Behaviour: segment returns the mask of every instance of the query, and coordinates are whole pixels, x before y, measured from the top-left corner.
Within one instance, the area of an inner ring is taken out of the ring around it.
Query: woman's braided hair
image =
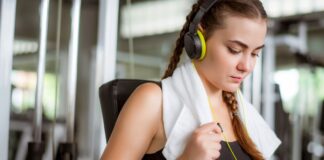
[[[192,8],[191,12],[187,15],[185,24],[180,32],[180,35],[176,42],[176,45],[172,55],[170,58],[169,64],[167,69],[165,72],[164,76],[162,77],[163,79],[168,77],[172,75],[174,70],[175,70],[180,60],[180,57],[182,53],[184,46],[184,37],[186,33],[187,33],[189,29],[190,23],[193,19],[196,13],[197,13],[202,2],[203,1],[199,0],[197,3],[192,6]]]
[[[267,16],[266,12],[263,7],[262,3],[258,0],[218,0],[214,6],[204,15],[200,23],[205,32],[204,33],[205,38],[207,41],[212,32],[216,29],[223,27],[223,22],[227,15],[228,16],[234,15],[249,18],[261,18],[266,20]],[[232,114],[232,123],[238,142],[245,151],[255,160],[263,160],[264,158],[252,140],[249,136],[247,131],[244,125],[240,119],[236,114],[238,109],[238,103],[235,96],[232,92],[223,91],[223,99],[228,107],[229,107]],[[198,11],[200,6],[205,0],[198,0],[198,2],[193,5],[191,11],[187,17],[186,16],[186,21],[180,33],[180,35],[176,42],[176,45],[172,55],[170,58],[169,64],[162,78],[166,78],[172,75],[178,64],[184,47],[184,36],[187,31],[188,33],[190,23],[193,19],[195,15]]]

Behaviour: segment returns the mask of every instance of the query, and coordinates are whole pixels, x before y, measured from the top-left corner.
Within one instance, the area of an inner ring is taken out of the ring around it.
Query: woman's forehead
[[[241,17],[237,16],[232,16],[225,19],[224,20],[224,26],[218,29],[216,29],[210,38],[212,39],[215,38],[219,39],[223,41],[238,41],[243,43],[250,47],[258,47],[263,45],[265,38],[267,30],[267,24],[266,20],[262,19],[258,19],[254,18],[255,19]]]

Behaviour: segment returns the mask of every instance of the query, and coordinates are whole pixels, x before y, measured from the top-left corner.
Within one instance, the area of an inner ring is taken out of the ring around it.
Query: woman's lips
[[[242,81],[242,77],[231,76],[231,79],[236,83],[240,83]]]

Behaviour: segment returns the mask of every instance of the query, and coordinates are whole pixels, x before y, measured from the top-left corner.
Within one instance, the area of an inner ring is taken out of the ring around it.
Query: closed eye
[[[252,53],[252,57],[259,57],[259,54],[257,53]]]
[[[230,53],[231,52],[233,54],[237,54],[241,52],[240,50],[236,50],[230,47],[227,47]]]
[[[252,54],[252,57],[259,57],[261,52],[260,50],[256,50],[250,54]]]

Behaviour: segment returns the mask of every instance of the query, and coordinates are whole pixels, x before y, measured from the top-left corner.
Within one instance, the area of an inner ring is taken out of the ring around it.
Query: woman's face
[[[199,74],[203,77],[203,81],[207,82],[207,84],[222,90],[230,92],[236,91],[243,79],[253,71],[257,59],[260,54],[260,50],[263,48],[267,27],[266,20],[262,19],[252,19],[235,16],[228,16],[224,22],[224,26],[214,31],[209,37],[206,43],[207,47],[207,53],[204,60],[195,62]]]

